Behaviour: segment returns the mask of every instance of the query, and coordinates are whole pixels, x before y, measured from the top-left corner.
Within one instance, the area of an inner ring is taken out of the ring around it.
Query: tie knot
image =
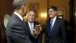
[[[50,23],[54,22],[53,21],[53,19],[51,19]]]
[[[53,21],[53,19],[50,20]]]
[[[50,22],[50,34],[52,31],[53,23],[53,19],[51,19]]]

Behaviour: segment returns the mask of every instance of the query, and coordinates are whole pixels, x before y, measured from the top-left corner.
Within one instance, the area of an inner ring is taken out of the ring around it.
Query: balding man
[[[42,38],[41,29],[42,31],[41,27],[38,22],[34,21],[35,20],[36,12],[34,11],[30,11],[28,14],[27,19],[28,17],[28,21],[25,22],[25,27],[26,25],[29,32],[30,36],[29,34],[30,38],[30,40],[34,43],[41,43],[42,42]]]

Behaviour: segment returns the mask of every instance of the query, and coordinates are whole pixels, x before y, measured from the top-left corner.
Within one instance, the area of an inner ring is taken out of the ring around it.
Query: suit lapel
[[[28,22],[25,22],[26,27],[30,34],[31,34],[30,28],[29,27]]]
[[[47,23],[47,28],[48,36],[50,37],[51,36],[50,33],[50,20],[48,20]]]
[[[34,29],[36,25],[36,24],[34,21]]]
[[[58,18],[59,17],[57,17],[53,27],[52,30],[52,36],[54,32],[55,32],[56,28],[58,25],[58,20],[59,22]]]

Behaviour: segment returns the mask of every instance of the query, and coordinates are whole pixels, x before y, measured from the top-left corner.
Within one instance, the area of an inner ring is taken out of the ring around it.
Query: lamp
[[[46,18],[47,16],[47,14],[46,13],[42,13],[41,16],[41,18]]]

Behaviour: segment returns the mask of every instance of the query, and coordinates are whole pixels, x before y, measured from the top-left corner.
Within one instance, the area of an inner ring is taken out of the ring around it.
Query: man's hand
[[[36,25],[34,30],[32,31],[34,31],[34,35],[37,36],[39,35],[42,30],[41,26],[39,25],[41,24],[37,25]]]

